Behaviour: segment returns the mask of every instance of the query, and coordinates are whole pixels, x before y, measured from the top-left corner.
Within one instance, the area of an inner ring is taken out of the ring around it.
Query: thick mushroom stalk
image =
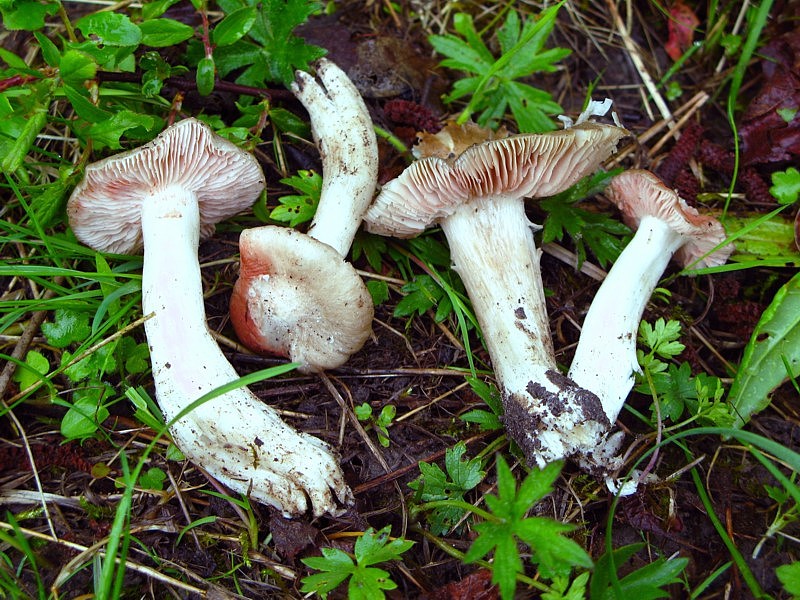
[[[450,246],[453,269],[459,274],[468,292],[490,356],[505,410],[503,421],[510,435],[523,449],[530,462],[542,466],[550,461],[581,453],[595,444],[610,427],[596,395],[580,388],[559,372],[555,362],[539,265],[540,251],[535,247],[531,223],[527,220],[522,199],[499,198],[461,206],[440,223]]]
[[[353,501],[332,450],[322,441],[294,430],[281,421],[276,413],[244,386],[208,401],[174,423],[170,430],[174,441],[187,457],[233,490],[274,506],[287,515],[303,514],[309,507],[315,516],[328,512],[334,514]],[[201,275],[197,255],[199,217],[196,200],[183,190],[171,188],[143,204],[143,232],[145,248],[143,276],[143,311],[152,316],[145,324],[157,394],[165,419],[171,420],[194,400],[224,384],[238,379],[238,375],[210,334],[206,326]]]
[[[615,150],[617,141],[628,133],[622,128],[585,122],[562,131],[539,135],[522,135],[493,139],[475,128],[449,125],[431,139],[424,138],[418,148],[422,157],[385,186],[364,218],[369,232],[406,238],[418,234],[433,222],[440,223],[450,245],[453,267],[462,278],[474,307],[493,366],[505,409],[504,423],[511,437],[521,446],[529,463],[540,466],[557,459],[594,453],[610,427],[597,396],[580,388],[557,370],[549,329],[539,264],[540,253],[535,246],[532,227],[525,214],[524,198],[554,195],[598,168]],[[596,460],[597,465],[606,466],[608,461]]]
[[[625,220],[636,232],[630,243],[625,247],[598,290],[587,313],[569,375],[576,383],[598,395],[606,415],[611,423],[615,422],[635,382],[635,373],[640,372],[636,352],[637,331],[646,305],[673,255],[685,266],[703,267],[723,264],[732,251],[731,245],[713,251],[725,238],[724,229],[716,219],[699,214],[650,172],[632,169],[613,178],[606,191],[607,197],[619,207]]]
[[[308,235],[332,247],[342,256],[347,255],[357,230],[374,194],[378,173],[378,148],[372,122],[367,108],[356,87],[336,64],[321,58],[316,67],[317,80],[306,72],[298,71],[291,89],[309,113],[313,135],[322,159],[323,180],[320,201]]]
[[[192,118],[170,127],[149,144],[89,165],[66,206],[71,226],[78,240],[100,251],[130,253],[145,247],[142,290],[144,312],[151,316],[145,324],[158,402],[168,422],[203,395],[239,378],[213,339],[206,325],[200,269],[197,254],[199,238],[213,232],[215,223],[250,207],[264,188],[264,175],[255,159]],[[309,507],[314,515],[338,512],[353,499],[330,448],[322,442],[290,428],[248,389],[240,388],[209,400],[172,424],[169,431],[185,455],[235,491],[272,505],[288,515],[304,513]]]

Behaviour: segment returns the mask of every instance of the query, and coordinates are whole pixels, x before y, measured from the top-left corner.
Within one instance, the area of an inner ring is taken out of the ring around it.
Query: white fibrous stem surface
[[[299,433],[281,421],[276,412],[261,401],[245,386],[216,397],[193,409],[169,428],[174,441],[187,457],[234,491],[274,506],[287,515],[302,514],[310,507],[314,515],[338,512],[353,499],[332,451],[325,443],[307,434]],[[144,247],[143,292],[143,313],[151,316],[145,323],[158,402],[168,422],[199,397],[240,378],[214,340],[206,326],[201,275],[198,261],[199,215],[196,196],[180,187],[171,187],[155,193],[143,201],[142,218]]]
[[[378,168],[378,147],[372,122],[367,108],[357,89],[344,72],[332,62],[322,59],[317,69],[318,82],[306,72],[298,72],[291,89],[309,113],[312,129],[322,160],[323,180],[320,201],[308,233],[312,237],[333,247],[342,257],[347,255],[362,218],[372,199],[377,182]]]
[[[683,244],[683,237],[668,226],[664,221],[652,216],[646,216],[641,221],[633,238],[620,255],[598,290],[585,317],[578,345],[568,376],[579,385],[594,392],[600,399],[605,413],[611,423],[615,422],[634,384],[634,374],[640,371],[636,354],[636,342],[638,329],[644,309],[673,254]]]
[[[548,462],[592,450],[609,427],[597,397],[577,386],[558,371],[554,357],[539,264],[540,254],[534,243],[532,227],[526,216],[522,199],[496,197],[481,199],[458,207],[454,213],[440,222],[450,246],[453,267],[463,281],[478,319],[501,393],[505,411],[504,421],[509,434],[522,448],[529,463],[543,466]]]

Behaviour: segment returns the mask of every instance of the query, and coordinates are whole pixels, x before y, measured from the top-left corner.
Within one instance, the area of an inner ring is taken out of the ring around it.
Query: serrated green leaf
[[[256,6],[245,6],[232,12],[224,17],[214,28],[212,35],[214,44],[220,47],[228,46],[236,42],[245,36],[253,26],[258,14]]]
[[[146,131],[152,131],[159,123],[154,117],[124,109],[114,113],[111,117],[90,126],[89,133],[97,148],[108,147],[115,150],[121,148],[120,138],[131,130],[139,129]]]
[[[0,6],[0,13],[3,17],[2,22],[4,29],[9,30],[18,30],[35,31],[44,28],[45,24],[45,18],[57,13],[58,7],[58,3],[40,2],[36,0],[15,0],[14,2],[4,3]]]
[[[107,373],[112,373],[116,371],[117,365],[114,355],[115,344],[109,344],[99,348],[84,358],[64,369],[64,373],[71,381],[76,383],[88,380],[99,379]],[[66,365],[70,363],[73,357],[72,353],[65,351],[62,355],[61,365]]]
[[[56,309],[53,322],[44,322],[41,327],[42,332],[46,337],[49,344],[57,348],[64,348],[73,343],[81,342],[88,338],[91,332],[89,325],[89,316],[86,312],[69,309]]]
[[[194,37],[194,28],[173,19],[165,18],[157,18],[144,21],[139,26],[142,35],[141,44],[152,47],[166,47],[175,45]]]
[[[769,188],[770,194],[782,204],[791,204],[796,202],[800,196],[800,171],[794,167],[790,167],[783,171],[776,171],[771,174],[771,180],[773,185]]]
[[[142,41],[142,32],[138,26],[133,23],[127,15],[114,12],[96,12],[83,17],[75,23],[75,27],[81,31],[85,37],[96,36],[101,45],[122,47],[129,46],[136,46]]]
[[[800,562],[795,562],[793,563],[779,566],[775,571],[776,574],[782,585],[786,591],[796,597],[800,596]]]
[[[796,274],[792,279],[779,289],[771,303],[763,313],[746,347],[735,378],[730,388],[729,397],[737,416],[734,426],[738,428],[748,422],[751,416],[761,411],[769,405],[772,392],[789,378],[800,376],[800,274]]]

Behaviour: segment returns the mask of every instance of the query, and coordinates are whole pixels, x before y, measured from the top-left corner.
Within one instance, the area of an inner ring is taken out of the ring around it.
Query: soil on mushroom
[[[161,443],[147,465],[170,473],[164,489],[176,482],[180,496],[151,491],[136,494],[129,527],[136,540],[130,560],[203,590],[213,581],[220,597],[299,598],[299,579],[310,572],[299,561],[326,546],[353,550],[352,532],[392,525],[393,531],[417,542],[391,574],[398,587],[391,598],[496,598],[486,572],[453,559],[423,537],[408,509],[411,496],[407,484],[419,475],[418,462],[442,461],[445,449],[464,439],[471,457],[495,442],[499,434],[468,427],[457,416],[485,405],[464,381],[463,372],[469,367],[456,322],[435,320],[435,307],[414,318],[393,316],[401,295],[393,292],[387,302],[376,307],[374,337],[344,366],[329,373],[327,382],[314,375],[293,375],[252,386],[253,391],[284,414],[287,421],[340,449],[342,465],[356,498],[356,506],[339,518],[287,520],[262,505],[251,506],[259,544],[252,547],[246,513],[213,494],[207,479],[191,464],[165,460],[166,443]],[[612,547],[644,543],[622,573],[676,553],[689,559],[685,577],[692,590],[731,560],[691,476],[684,468],[695,460],[715,513],[767,594],[786,598],[774,569],[797,559],[800,524],[788,523],[774,539],[762,539],[776,513],[776,502],[764,488],[777,482],[743,446],[704,435],[685,440],[685,452],[672,444],[661,449],[653,468],[662,481],[614,504],[605,489],[573,465],[566,465],[553,496],[533,511],[577,524],[575,537],[595,559],[605,552],[609,534]],[[65,410],[39,397],[13,409],[25,429],[43,491],[55,497],[48,524],[39,512],[22,513],[35,504],[9,503],[3,496],[36,489],[27,453],[11,420],[0,418],[0,499],[26,529],[47,533],[50,527],[74,548],[37,539],[33,543],[46,590],[63,570],[74,574],[59,586],[61,597],[76,597],[92,588],[92,568],[71,571],[76,548],[91,546],[107,537],[120,491],[114,481],[120,474],[117,450],[121,445],[140,452],[153,433],[135,419],[127,401],[114,404],[104,426],[109,437],[65,444],[56,430]],[[303,30],[309,41],[326,47],[339,66],[356,68],[358,82],[377,124],[410,143],[415,130],[431,126],[444,111],[439,99],[456,74],[437,69],[420,24],[393,13],[389,2],[338,2],[336,15],[314,19]],[[682,359],[697,371],[730,378],[760,314],[790,272],[764,269],[668,280],[669,302],[651,302],[644,318],[679,318],[684,324]],[[564,107],[577,114],[591,82],[599,81],[594,94],[608,92],[625,127],[639,135],[660,121],[651,102],[643,102],[641,79],[622,43],[586,31],[617,31],[604,2],[587,2],[561,14],[551,43],[574,49],[560,72],[538,76],[536,85],[551,92]],[[652,150],[666,129],[626,154],[623,165],[654,168],[692,202],[703,189],[728,189],[731,143],[724,96],[711,96],[677,131],[685,135]],[[546,253],[541,262],[558,364],[569,366],[582,320],[598,283]],[[201,265],[223,260],[221,267],[204,269],[208,322],[213,331],[232,337],[226,309],[236,267],[223,261],[236,253],[237,229],[228,227],[200,246]],[[787,385],[775,394],[772,407],[755,417],[748,427],[788,448],[800,450],[796,391]],[[663,50],[669,33],[664,17],[652,3],[633,14],[632,33],[646,61],[662,72],[672,64]],[[398,407],[387,448],[376,443],[374,428],[366,428],[371,444],[343,415],[335,395],[352,408],[368,402],[377,414],[386,403]],[[684,94],[670,106],[688,110],[694,93],[715,91],[724,76],[714,71],[718,57],[691,61],[679,76]],[[168,585],[146,572],[128,568],[124,583],[125,597],[168,597]],[[714,579],[701,598],[747,598],[751,596],[736,567],[729,567]],[[183,108],[229,117],[233,98],[222,93],[206,99],[188,93]],[[626,410],[621,418],[635,455],[653,446],[654,433]],[[283,362],[250,355],[228,343],[224,351],[241,374]],[[297,143],[285,148],[291,169],[320,167],[313,147]],[[764,190],[772,164],[752,164],[736,191]],[[405,165],[389,144],[382,144],[381,181],[393,178]],[[741,101],[760,96],[767,84],[754,64]],[[446,535],[446,542],[464,552],[473,538],[468,526]],[[652,399],[636,391],[628,402],[634,410],[650,415]],[[479,367],[491,369],[474,331],[469,339]],[[759,201],[732,203],[731,212],[771,209]],[[776,2],[773,14],[798,14],[798,2]],[[439,2],[413,4],[426,17],[438,18]],[[268,172],[270,201],[288,191]],[[758,113],[748,120],[751,143],[760,144]],[[37,589],[31,569],[23,568],[18,578],[27,589]],[[767,37],[785,36],[790,26],[776,19]],[[492,469],[478,490],[491,494],[495,476]],[[16,293],[20,282],[4,277],[3,293]],[[53,358],[60,355],[38,338],[34,344]],[[587,209],[613,211],[599,198]],[[363,255],[355,263],[358,269],[373,271]],[[5,391],[5,400],[19,392],[13,383]],[[25,43],[7,34],[2,44]],[[68,390],[68,380],[56,380],[60,392]],[[128,382],[148,387],[146,376]],[[386,272],[396,290],[397,272]],[[177,597],[196,597],[187,591],[174,591]],[[406,247],[388,242],[396,253]]]

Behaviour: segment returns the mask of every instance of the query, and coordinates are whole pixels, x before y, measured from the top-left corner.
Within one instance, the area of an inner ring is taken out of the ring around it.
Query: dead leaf
[[[669,14],[668,29],[668,40],[664,48],[667,53],[673,61],[677,61],[682,55],[692,44],[694,35],[694,31],[700,22],[694,11],[680,0],[676,0],[668,10]]]

